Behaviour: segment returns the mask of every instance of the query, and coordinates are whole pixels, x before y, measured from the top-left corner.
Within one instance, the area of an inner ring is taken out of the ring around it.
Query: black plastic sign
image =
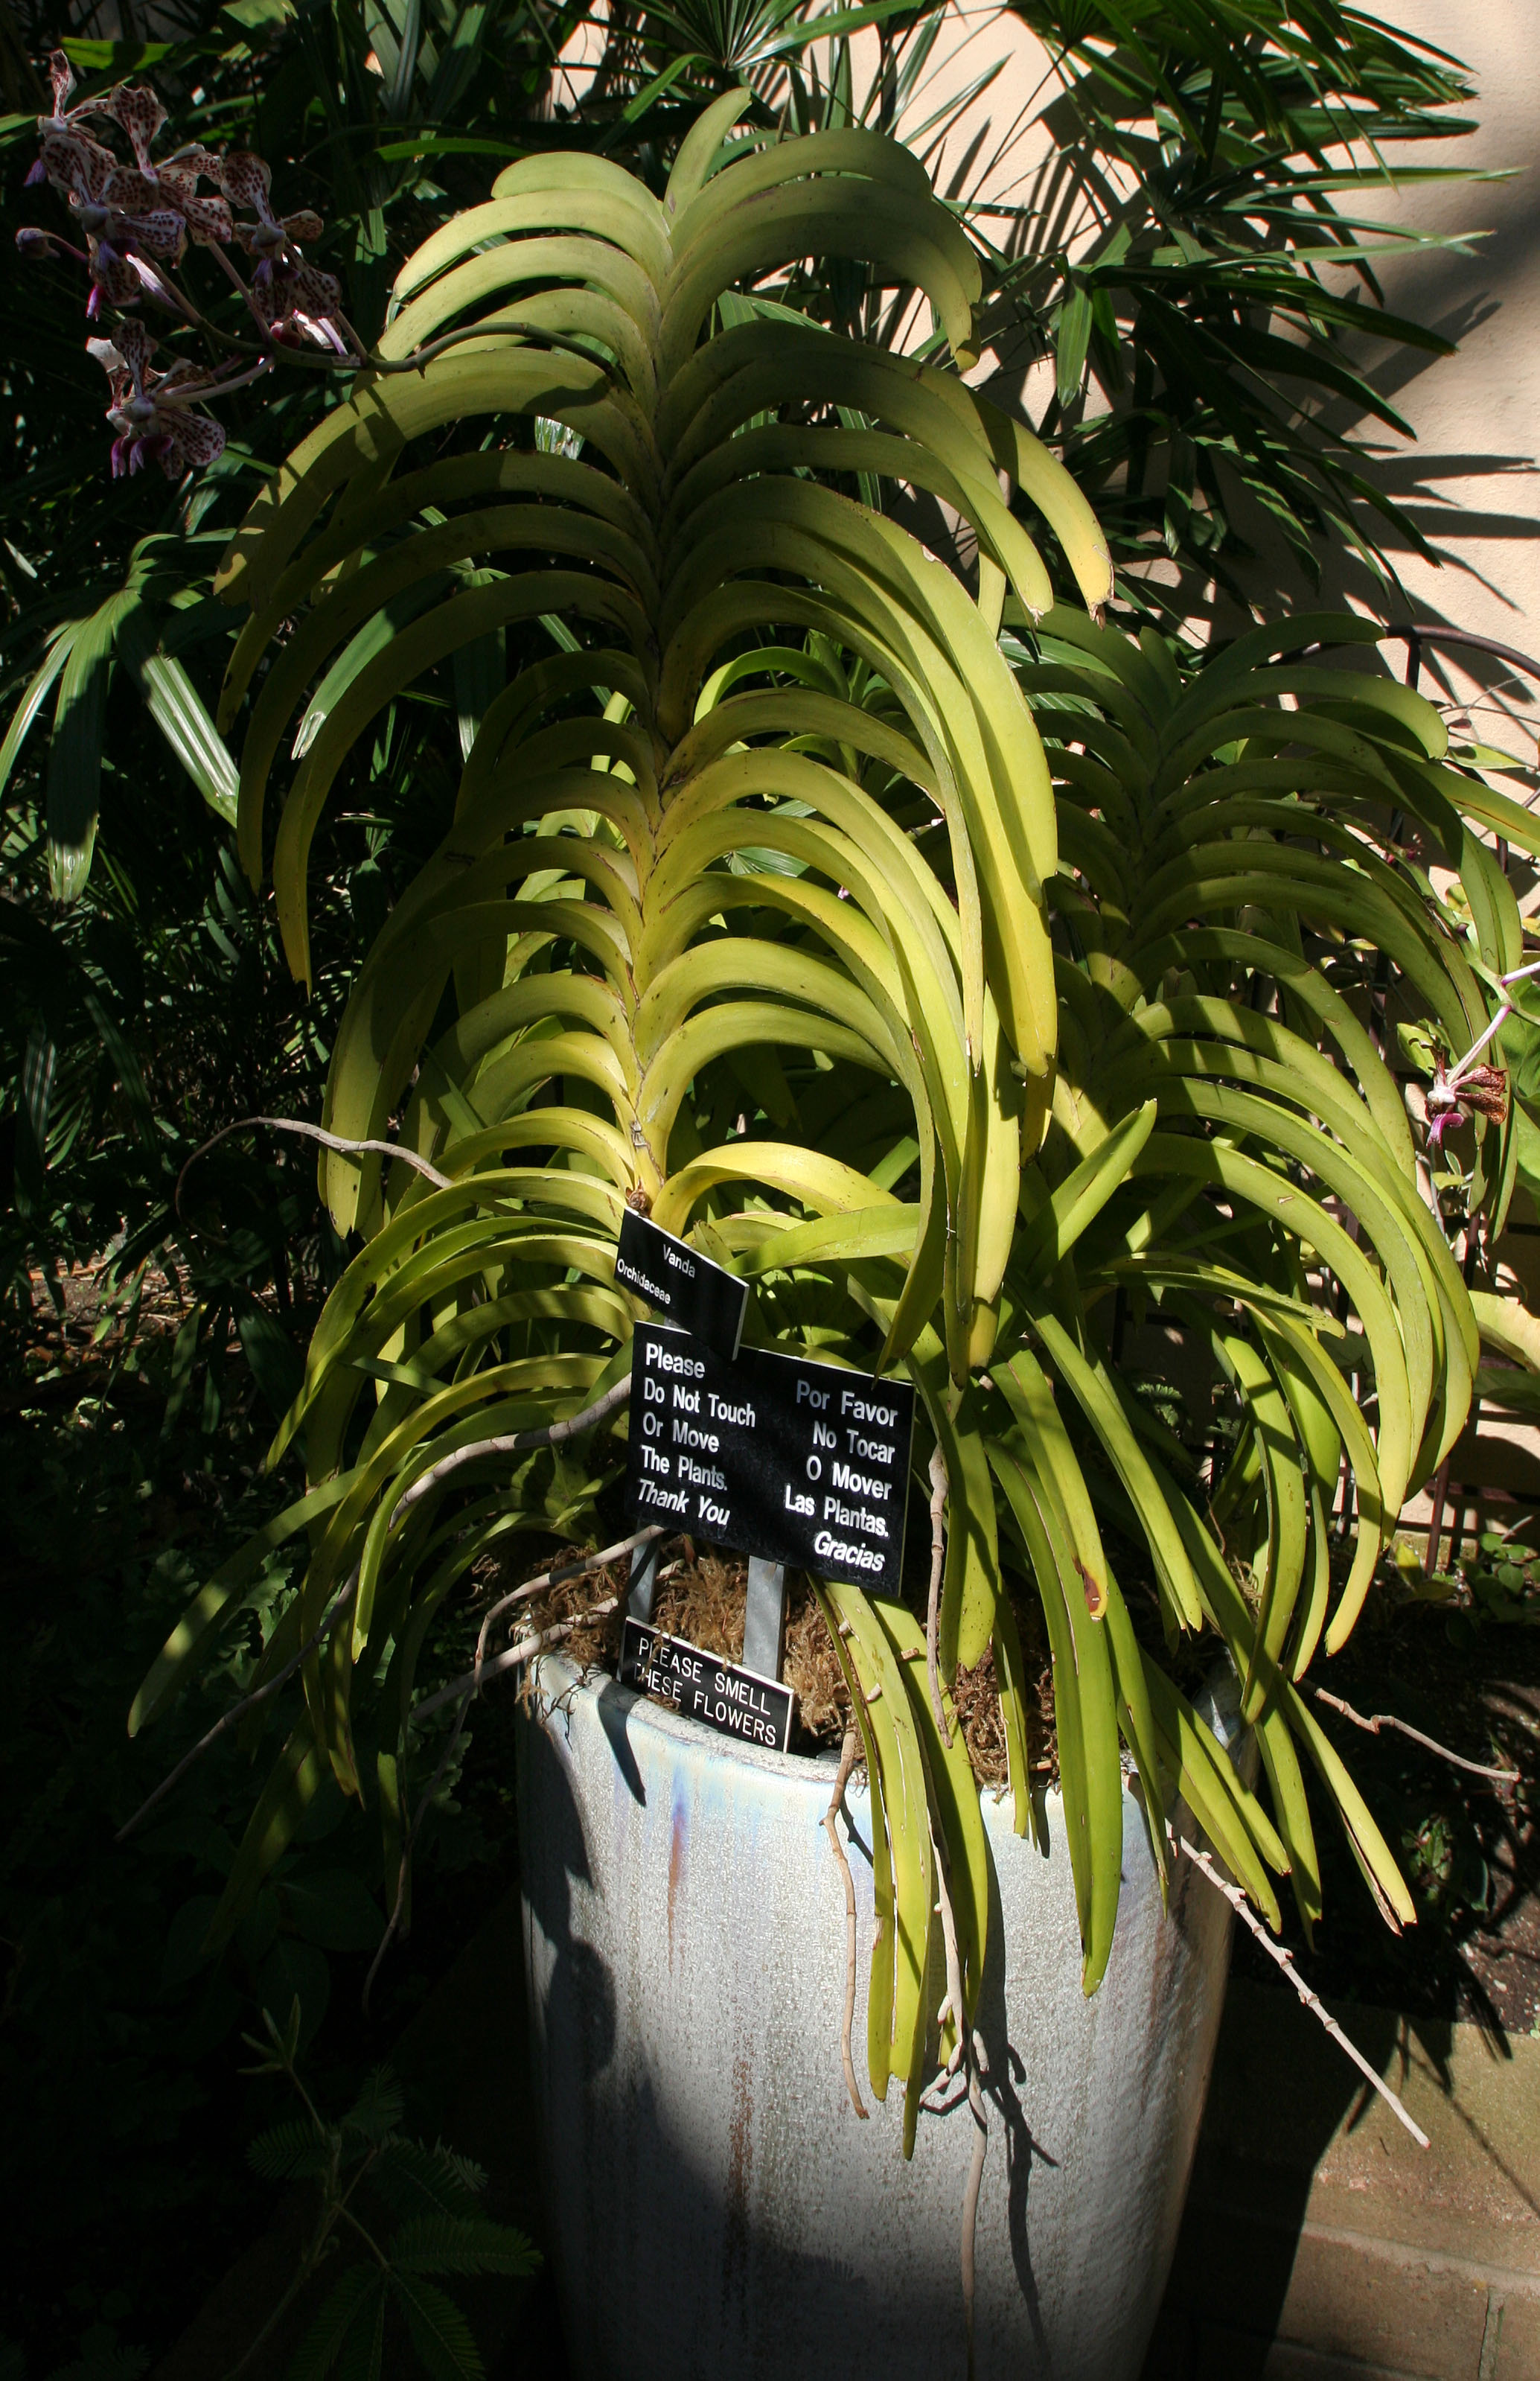
[[[615,1268],[617,1285],[638,1295],[730,1363],[737,1355],[747,1295],[747,1283],[628,1207],[622,1217]]]
[[[741,1741],[783,1752],[788,1751],[794,1697],[790,1688],[707,1653],[628,1616],[624,1624],[620,1676],[622,1683],[659,1695],[683,1715]]]
[[[697,1339],[653,1324],[641,1324],[634,1336],[626,1495],[633,1527],[660,1522],[728,1548],[898,1597],[900,1583],[914,1410],[913,1387],[800,1357],[749,1348],[729,1365]]]

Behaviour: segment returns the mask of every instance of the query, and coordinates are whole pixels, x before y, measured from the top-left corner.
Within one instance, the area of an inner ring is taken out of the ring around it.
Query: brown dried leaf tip
[[[645,1218],[650,1215],[652,1203],[650,1196],[640,1184],[635,1186],[626,1193],[625,1203],[628,1209]]]

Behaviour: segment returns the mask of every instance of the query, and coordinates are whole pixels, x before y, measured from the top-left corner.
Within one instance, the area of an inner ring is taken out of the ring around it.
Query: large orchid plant
[[[1166,641],[1107,626],[1112,564],[1085,498],[1028,429],[976,391],[979,257],[908,151],[870,132],[737,133],[750,94],[729,92],[685,138],[661,196],[608,158],[524,156],[404,265],[379,354],[369,357],[303,250],[317,219],[273,214],[261,161],[199,149],[154,164],[160,103],[129,90],[88,104],[130,141],[131,168],[86,131],[61,74],[41,161],[80,220],[95,311],[110,305],[115,462],[177,471],[221,436],[203,404],[290,355],[356,377],[251,507],[215,590],[247,613],[225,674],[222,730],[247,706],[238,834],[253,883],[271,866],[290,963],[310,977],[309,855],[331,796],[392,707],[442,684],[458,689],[464,766],[452,824],[381,930],[333,1042],[321,1178],[336,1226],[360,1244],[321,1319],[273,1457],[303,1451],[306,1490],[207,1586],[144,1682],[133,1724],[151,1721],[198,1675],[277,1545],[308,1537],[306,1581],[262,1650],[250,1710],[297,1678],[298,1701],[209,1938],[224,1940],[325,1778],[379,1807],[398,1910],[406,1899],[405,1780],[422,1753],[415,1666],[439,1607],[479,1559],[520,1532],[583,1539],[603,1521],[637,1312],[613,1277],[620,1214],[640,1204],[751,1282],[748,1337],[912,1376],[925,1412],[915,1460],[938,1521],[928,1615],[828,1582],[819,1589],[873,1789],[879,1881],[867,2047],[872,2089],[903,2082],[908,2139],[934,2063],[964,2057],[985,1960],[990,1862],[954,1699],[958,1675],[992,1660],[1020,1831],[1035,1826],[1019,1597],[1040,1602],[1088,1991],[1105,1972],[1119,1903],[1128,1756],[1162,1874],[1171,1850],[1159,1815],[1180,1793],[1250,1904],[1276,1929],[1284,1876],[1308,1929],[1322,1906],[1306,1764],[1391,1925],[1416,1914],[1395,1858],[1305,1696],[1304,1672],[1351,1635],[1402,1501],[1446,1460],[1468,1412],[1481,1336],[1364,1001],[1379,966],[1451,1053],[1429,1099],[1433,1119],[1480,1117],[1472,1199],[1501,1221],[1519,1164],[1504,1076],[1485,1056],[1529,970],[1523,922],[1487,836],[1540,850],[1530,817],[1453,761],[1436,711],[1372,670],[1325,669],[1307,649],[1372,643],[1373,624],[1329,617],[1260,629],[1184,674]],[[190,362],[155,372],[142,306],[210,328],[172,275],[188,245],[207,247],[243,290],[256,330],[224,381]],[[807,320],[785,275],[811,253],[931,301],[934,336],[906,356]],[[1167,1420],[1181,1377],[1137,1380],[1121,1353],[1124,1316],[1179,1334],[1211,1375],[1231,1439],[1201,1454]],[[1196,1723],[1170,1655],[1203,1635],[1228,1649],[1262,1764],[1254,1792]],[[974,531],[978,568],[968,583],[883,508],[883,482],[933,495]],[[1458,912],[1411,868],[1395,820],[1412,820],[1460,885]],[[1047,528],[1085,610],[1064,605],[1028,527]],[[287,747],[295,763],[271,838],[266,800]]]

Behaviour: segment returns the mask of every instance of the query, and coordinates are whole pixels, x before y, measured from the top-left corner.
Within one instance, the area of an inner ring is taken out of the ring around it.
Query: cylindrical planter
[[[836,1764],[748,1750],[604,1679],[586,1686],[548,1657],[520,1728],[519,1813],[527,1960],[550,2230],[574,2381],[747,2381],[826,2366],[845,2381],[929,2381],[964,2371],[960,2214],[975,2131],[967,2108],[921,2119],[912,2162],[900,2156],[901,2084],[875,2103],[865,2076],[865,2001],[873,1919],[868,1800],[848,1794],[859,1923],[856,2065],[869,2121],[857,2120],[843,2088],[838,2043],[847,1960],[844,1891],[821,1824]],[[1177,2233],[1219,2021],[1228,1954],[1229,1909],[1183,1862],[1165,1914],[1139,1809],[1126,1800],[1121,1909],[1107,1979],[1086,2000],[1061,1798],[1046,1795],[1049,1857],[1013,1833],[1010,1800],[983,1799],[998,1885],[978,2029],[988,2057],[989,2143],[977,2224],[976,2339],[978,2381],[1135,2381],[1157,2312]]]

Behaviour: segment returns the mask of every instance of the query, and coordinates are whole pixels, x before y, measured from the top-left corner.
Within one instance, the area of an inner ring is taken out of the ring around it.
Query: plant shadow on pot
[[[519,1794],[526,1954],[547,2223],[574,2381],[778,2375],[814,2339],[854,2377],[962,2371],[961,2210],[976,2129],[957,2085],[921,2116],[913,2160],[901,2158],[902,2091],[875,2102],[866,2072],[866,1960],[874,1922],[869,1802],[855,1783],[845,1799],[860,1946],[855,2058],[869,2120],[857,2120],[841,2081],[839,2031],[847,1952],[843,1891],[821,1825],[836,1764],[734,1747],[606,1679],[597,1689],[550,1660],[521,1718]],[[1122,1909],[1107,1981],[1088,2001],[1058,1793],[1041,1797],[1051,1857],[1013,1834],[1009,1803],[983,1798],[991,1853],[991,1943],[979,2005],[989,2131],[977,2234],[977,2373],[1134,2381],[1171,2257],[1219,2021],[1229,1937],[1229,1910],[1188,1871],[1180,1875],[1165,1917],[1137,1804],[1125,1798]]]
[[[593,1881],[578,1810],[548,1737],[541,1731],[526,1731],[521,1747],[521,1784],[540,1797],[546,1830],[546,1853],[534,1876],[523,1879],[527,1966],[529,1923],[538,1925],[550,1955],[545,2024],[560,2033],[552,2053],[573,2060],[581,2073],[595,2077],[604,2074],[613,2057],[616,2032],[614,1980],[601,1955],[590,1943],[573,1935],[573,1886],[591,1887]],[[617,1769],[639,1801],[646,1798],[636,1764],[618,1753],[624,1736],[607,1724],[606,1736],[617,1743]]]

